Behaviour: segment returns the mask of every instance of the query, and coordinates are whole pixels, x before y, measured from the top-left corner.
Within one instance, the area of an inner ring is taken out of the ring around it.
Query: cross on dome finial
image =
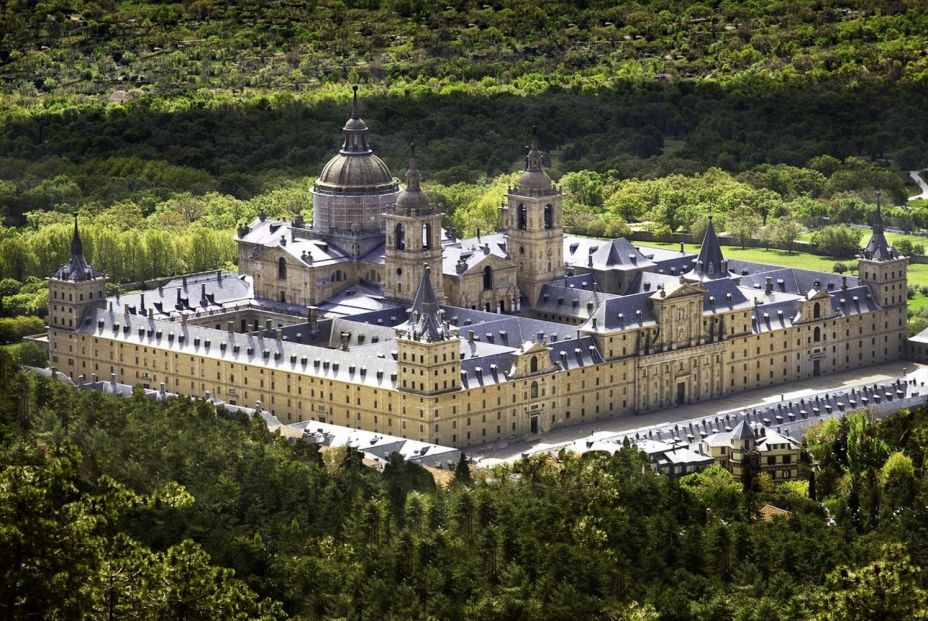
[[[352,119],[359,119],[358,87],[359,87],[357,83],[352,85],[353,94],[351,116]]]

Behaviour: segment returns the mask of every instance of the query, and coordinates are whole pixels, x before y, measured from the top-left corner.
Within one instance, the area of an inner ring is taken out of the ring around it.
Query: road
[[[927,169],[920,170],[912,170],[908,172],[910,176],[919,187],[921,191],[920,194],[909,197],[909,200],[928,199],[928,182],[925,181],[922,175]]]

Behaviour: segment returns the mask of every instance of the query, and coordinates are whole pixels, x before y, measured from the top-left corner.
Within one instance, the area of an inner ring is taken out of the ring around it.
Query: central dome
[[[369,151],[365,153],[349,153],[341,152],[332,158],[325,166],[315,183],[317,191],[337,193],[372,194],[396,191],[397,185],[387,165],[377,156]]]
[[[344,126],[344,142],[338,154],[325,165],[313,187],[313,229],[321,233],[346,233],[368,235],[380,234],[384,229],[383,213],[394,205],[399,189],[398,183],[385,163],[371,151],[367,143],[368,127],[358,114],[357,86],[355,86],[351,114]]]

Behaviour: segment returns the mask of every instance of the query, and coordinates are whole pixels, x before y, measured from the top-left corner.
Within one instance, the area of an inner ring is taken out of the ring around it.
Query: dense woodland
[[[760,475],[744,486],[719,467],[677,481],[652,474],[636,450],[527,459],[476,478],[460,465],[450,485],[437,487],[428,471],[395,458],[380,473],[361,463],[358,453],[287,442],[268,432],[263,422],[224,412],[205,402],[173,399],[159,405],[138,394],[130,399],[73,390],[56,381],[17,371],[3,354],[0,361],[0,610],[2,618],[299,619],[738,619],[921,619],[928,609],[925,573],[917,569],[928,563],[925,456],[928,445],[928,410],[903,411],[878,424],[856,413],[812,430],[802,466],[804,481],[777,485]],[[758,512],[768,501],[792,513],[767,521]]]
[[[713,3],[496,0],[213,1],[7,0],[0,13],[0,342],[37,331],[48,302],[43,278],[65,261],[75,213],[80,213],[86,256],[123,286],[193,271],[235,266],[234,228],[259,214],[312,217],[311,179],[338,147],[352,82],[359,82],[372,145],[400,177],[413,140],[429,193],[445,212],[445,227],[460,235],[494,228],[499,202],[521,164],[530,126],[537,124],[549,171],[565,190],[565,217],[570,231],[621,236],[634,227],[668,240],[674,232],[701,234],[710,212],[730,235],[788,249],[807,231],[823,253],[841,260],[853,253],[879,199],[891,224],[909,232],[928,228],[928,204],[904,201],[912,189],[904,171],[927,166],[928,6],[923,0],[791,0]],[[677,482],[649,474],[635,451],[526,460],[474,482],[462,466],[451,485],[438,488],[427,471],[394,460],[380,473],[361,464],[357,454],[286,443],[255,422],[199,402],[116,399],[22,373],[0,352],[0,618],[369,619],[915,619],[927,617],[926,566],[928,411],[902,412],[879,424],[857,415],[822,426],[809,435],[801,482],[776,486],[760,476],[744,487],[718,468]],[[759,520],[759,509],[767,501],[792,512],[786,519]]]

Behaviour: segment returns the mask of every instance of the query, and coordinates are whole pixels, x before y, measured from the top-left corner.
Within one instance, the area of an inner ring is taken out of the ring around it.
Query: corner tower
[[[859,256],[859,281],[870,286],[878,303],[883,307],[898,306],[906,307],[907,278],[906,273],[907,259],[896,251],[885,238],[881,207],[878,201],[870,240]]]
[[[537,137],[537,127],[533,127],[532,140],[526,158],[526,167],[515,187],[507,192],[507,204],[501,220],[508,237],[509,254],[519,263],[518,285],[526,303],[532,306],[536,303],[543,285],[563,275],[563,193],[554,186],[542,167],[543,152],[539,148]]]
[[[429,266],[425,266],[413,304],[409,311],[409,320],[397,327],[397,390],[428,395],[458,390],[460,386],[461,366],[461,346],[458,336],[441,317],[442,313],[431,283]]]
[[[103,308],[105,304],[105,286],[108,279],[87,262],[83,255],[83,245],[80,237],[77,219],[75,215],[70,257],[67,263],[57,270],[55,274],[48,279],[49,287],[49,317],[50,337],[53,330],[73,330],[79,326],[87,309],[94,307]]]
[[[441,224],[442,213],[433,209],[427,196],[421,189],[419,172],[416,165],[414,146],[411,145],[410,165],[406,175],[406,187],[398,196],[394,207],[384,213],[386,228],[384,278],[383,296],[391,300],[412,301],[417,292],[416,288],[425,273],[429,274],[430,286],[440,302],[443,295],[442,275]],[[440,267],[434,270],[427,269],[426,265],[435,265]]]
[[[882,312],[873,314],[875,318],[873,344],[876,359],[884,361],[898,359],[902,354],[906,336],[907,292],[907,259],[886,241],[881,209],[878,198],[871,239],[859,256],[858,271],[860,283],[869,286],[877,303],[882,307]]]

